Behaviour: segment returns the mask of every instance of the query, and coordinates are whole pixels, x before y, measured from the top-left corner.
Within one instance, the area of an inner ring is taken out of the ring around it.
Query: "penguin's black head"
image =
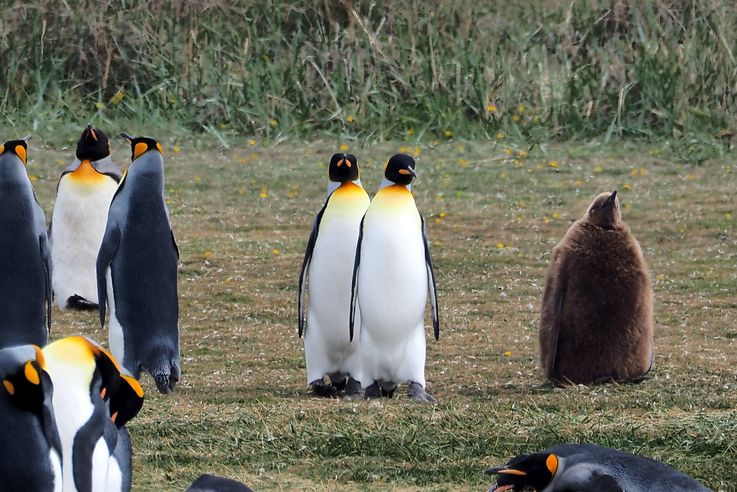
[[[396,154],[389,159],[384,172],[386,179],[397,184],[407,185],[411,183],[416,174],[414,169],[415,167],[415,161],[411,156],[404,154]]]
[[[163,154],[163,149],[160,143],[153,139],[148,137],[133,137],[124,132],[119,135],[131,144],[132,160],[136,159],[145,153],[151,150],[157,151]]]
[[[520,491],[530,487],[537,491],[542,491],[550,484],[558,470],[559,464],[559,459],[555,454],[547,453],[537,453],[530,455],[520,455],[511,459],[505,466],[487,469],[485,474],[497,474],[497,482],[496,487],[491,489],[499,492],[504,491]]]
[[[621,219],[620,203],[617,197],[617,190],[610,193],[606,192],[600,194],[589,207],[587,214],[587,220],[594,225],[607,229],[612,229],[620,223]]]
[[[340,182],[342,183],[359,179],[359,172],[357,163],[357,159],[353,154],[337,153],[331,157],[329,168],[329,180],[335,182]]]
[[[19,409],[40,414],[45,398],[52,393],[52,383],[44,368],[45,362],[40,348],[34,345],[27,345],[0,350],[0,377],[4,392],[10,396],[13,402]]]
[[[0,145],[0,155],[7,154],[13,154],[20,158],[23,163],[27,165],[27,155],[28,141],[32,138],[28,135],[22,139],[16,140],[11,140],[6,142],[2,145]]]
[[[88,125],[82,134],[77,144],[76,151],[76,157],[80,160],[96,161],[104,158],[110,155],[110,146],[108,137],[99,129]]]

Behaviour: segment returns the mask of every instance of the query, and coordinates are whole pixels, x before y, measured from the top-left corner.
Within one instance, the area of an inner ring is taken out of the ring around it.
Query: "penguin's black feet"
[[[377,399],[382,398],[382,390],[380,386],[378,380],[364,390],[364,398],[368,400]]]
[[[381,393],[383,397],[389,398],[393,398],[395,392],[397,387],[397,385],[381,385]]]
[[[72,309],[89,311],[98,309],[98,304],[90,301],[76,294],[74,294],[67,299],[66,306],[67,308]]]
[[[358,399],[363,397],[364,395],[363,389],[360,382],[356,380],[351,377],[349,377],[346,382],[345,389],[343,396],[344,399],[349,400]]]
[[[338,392],[332,384],[326,384],[322,379],[316,380],[310,383],[313,392],[316,396],[328,398],[337,396]]]
[[[329,378],[333,387],[338,392],[343,392],[346,387],[347,382],[347,378],[345,374],[336,373],[331,375],[330,373]]]
[[[420,384],[416,382],[410,382],[409,387],[408,394],[410,399],[416,401],[431,403],[436,403],[437,401],[434,397],[425,391],[424,387]]]

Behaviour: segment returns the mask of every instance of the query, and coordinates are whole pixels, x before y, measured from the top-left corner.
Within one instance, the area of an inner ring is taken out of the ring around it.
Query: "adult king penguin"
[[[107,222],[108,209],[121,177],[121,171],[110,159],[110,146],[107,136],[100,130],[88,125],[81,135],[76,148],[76,158],[72,164],[62,171],[57,187],[57,193],[49,233],[53,269],[52,282],[55,299],[60,309],[72,308],[89,310],[98,308],[98,302],[95,263]]]
[[[387,162],[383,180],[362,221],[354,264],[350,318],[349,324],[351,339],[354,335],[356,307],[360,309],[360,337],[359,342],[362,365],[362,383],[367,399],[392,395],[398,384],[408,383],[410,399],[431,402],[436,400],[425,391],[425,368],[426,346],[424,327],[424,311],[429,290],[432,306],[434,334],[437,341],[439,334],[438,309],[434,274],[423,219],[416,207],[410,188],[412,180],[416,175],[414,161],[409,155],[397,154]]]
[[[588,384],[612,381],[628,382],[642,380],[649,371],[653,362],[653,299],[649,274],[638,243],[622,219],[616,192],[600,194],[589,207],[585,215],[571,226],[560,244],[553,249],[551,263],[546,277],[542,303],[539,337],[540,342],[541,364],[548,379],[554,384]]]
[[[0,489],[15,491],[49,491],[60,492],[62,488],[62,451],[52,403],[53,386],[49,375],[45,370],[45,359],[39,347],[32,345],[23,345],[0,350],[0,426],[2,434],[2,445],[0,449]]]
[[[24,139],[8,141],[0,147],[0,221],[0,307],[0,348],[31,343],[42,346],[46,343],[51,315],[51,282],[50,259],[44,213],[36,198],[26,170],[28,141],[30,137]]]
[[[690,477],[665,464],[653,460],[649,458],[595,445],[581,444],[561,444],[531,455],[522,455],[512,458],[506,465],[488,469],[486,474],[497,474],[497,483],[488,492],[519,491],[532,489],[539,492],[622,492],[706,492],[710,490]]]
[[[128,492],[131,484],[131,446],[129,436],[123,425],[136,415],[143,405],[143,390],[136,380],[120,372],[120,368],[112,355],[93,342],[83,337],[75,336],[56,341],[43,348],[48,373],[54,385],[53,404],[62,450],[64,492]]]
[[[109,344],[112,353],[133,376],[139,378],[141,370],[147,370],[154,378],[161,394],[173,391],[180,374],[177,280],[178,251],[171,227],[168,209],[163,198],[164,184],[163,149],[154,139],[121,134],[132,146],[132,160],[110,205],[106,229],[96,263],[100,321],[104,325],[107,305],[110,311]]]
[[[346,397],[361,393],[358,355],[356,351],[357,342],[349,338],[345,317],[340,313],[347,313],[350,307],[350,289],[360,222],[371,201],[360,183],[357,159],[353,154],[333,154],[330,161],[328,175],[327,199],[315,219],[301,269],[298,307],[299,315],[298,326],[299,337],[304,333],[304,344],[308,383],[319,396],[331,396],[344,389]],[[309,278],[309,299],[307,309],[307,330],[305,333],[304,298]],[[325,384],[323,379],[328,374],[331,384]],[[356,312],[356,318],[360,321],[360,313]]]

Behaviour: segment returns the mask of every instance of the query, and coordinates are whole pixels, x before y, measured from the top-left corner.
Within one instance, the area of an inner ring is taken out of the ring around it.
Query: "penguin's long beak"
[[[522,476],[526,476],[527,474],[526,472],[514,469],[507,468],[503,466],[499,467],[496,467],[485,470],[484,474],[504,474]]]

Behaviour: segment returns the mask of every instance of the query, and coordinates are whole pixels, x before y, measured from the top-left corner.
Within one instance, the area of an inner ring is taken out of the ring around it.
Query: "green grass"
[[[358,155],[365,187],[374,194],[386,159],[398,150],[416,154],[419,177],[413,192],[425,218],[436,266],[441,309],[441,342],[428,342],[427,371],[428,389],[440,400],[437,406],[412,405],[401,390],[398,399],[368,403],[315,399],[307,391],[301,342],[296,335],[296,291],[299,268],[313,218],[323,201],[327,161],[338,145],[335,140],[280,144],[267,139],[223,150],[214,138],[198,144],[160,134],[166,150],[166,192],[181,253],[180,286],[183,379],[174,396],[158,396],[148,375],[142,380],[148,396],[142,412],[129,424],[134,446],[134,490],[183,490],[199,473],[210,472],[237,478],[260,490],[483,490],[491,483],[482,470],[516,455],[561,442],[592,442],[651,456],[671,464],[717,490],[734,490],[737,424],[735,301],[735,191],[737,167],[730,159],[710,159],[699,165],[686,165],[662,158],[662,146],[569,144],[535,147],[523,158],[519,151],[529,148],[504,141],[488,142],[454,140],[439,144],[377,143],[362,147],[349,141],[349,149]],[[548,253],[598,192],[614,189],[620,190],[624,217],[642,246],[653,277],[656,303],[655,370],[643,384],[553,389],[545,386],[537,362],[537,318]],[[58,173],[72,157],[72,151],[30,144],[28,168],[41,203],[50,216]],[[52,338],[81,333],[105,341],[93,313],[54,313]],[[115,139],[112,155],[121,163],[129,152]]]
[[[675,139],[676,152],[691,162],[714,157],[720,141],[730,142],[734,135],[737,38],[737,16],[730,1],[693,2],[656,0],[611,2],[602,0],[494,3],[469,0],[430,2],[389,0],[377,2],[260,0],[183,2],[82,1],[78,2],[28,0],[0,5],[0,118],[0,127],[17,132],[48,134],[90,120],[104,126],[165,128],[169,124],[227,141],[244,134],[280,139],[323,132],[340,134],[360,142],[416,136],[428,140],[459,136],[491,139],[499,132],[536,142],[597,136],[606,139],[629,137],[648,140]]]

